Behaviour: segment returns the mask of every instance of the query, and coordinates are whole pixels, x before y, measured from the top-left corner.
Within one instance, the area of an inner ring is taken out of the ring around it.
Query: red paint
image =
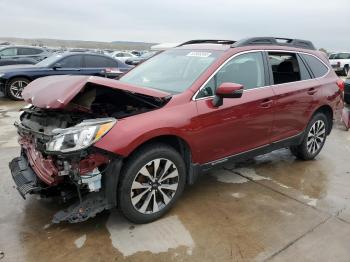
[[[227,48],[223,55],[204,73],[194,83],[189,89],[182,93],[174,96],[163,108],[120,120],[95,146],[125,157],[132,153],[136,148],[150,139],[164,135],[171,135],[179,137],[186,141],[190,148],[193,162],[202,164],[252,149],[299,134],[307,125],[313,113],[322,106],[326,105],[332,108],[334,116],[338,115],[343,106],[337,84],[338,78],[332,69],[324,78],[314,79],[275,86],[268,86],[244,91],[241,98],[225,98],[223,106],[216,108],[212,107],[212,98],[207,98],[195,101],[191,100],[193,96],[209,77],[231,56],[244,51],[253,50],[284,50],[305,52],[316,56],[331,68],[326,58],[320,52],[289,47],[273,46],[248,46],[237,48]],[[197,45],[189,48],[210,49],[211,45]],[[315,88],[316,92],[314,92],[311,88]]]
[[[29,103],[41,108],[60,109],[65,107],[78,93],[82,91],[87,84],[95,84],[115,89],[124,90],[145,95],[162,98],[171,94],[153,89],[139,87],[124,83],[116,80],[93,76],[70,76],[64,75],[62,76],[53,76],[40,78],[31,82],[24,90],[22,94],[24,100]]]
[[[297,51],[315,55],[331,68],[326,57],[321,52],[282,46],[250,46],[235,48],[231,48],[227,45],[203,45],[180,46],[179,49],[198,49],[209,50],[219,48],[224,51],[223,55],[194,82],[190,88],[180,94],[174,95],[170,101],[162,108],[137,115],[118,120],[116,125],[101,139],[94,146],[125,157],[129,155],[138,147],[150,139],[166,135],[181,137],[188,145],[192,154],[192,162],[201,164],[216,160],[231,155],[254,149],[258,147],[296,135],[304,130],[314,112],[322,106],[330,106],[336,116],[343,106],[337,82],[338,78],[331,69],[325,77],[278,85],[268,86],[244,91],[241,98],[224,98],[222,106],[214,108],[210,97],[194,101],[192,97],[211,75],[228,59],[234,55],[248,50],[280,50]],[[69,76],[65,77],[46,78],[32,82],[25,90],[23,95],[27,102],[31,102],[40,107],[63,108],[88,83],[96,83],[101,85],[157,97],[164,97],[170,94],[155,90],[132,86],[115,80],[93,77],[86,77]]]
[[[36,150],[33,142],[30,138],[26,137],[22,137],[19,139],[19,143],[24,150],[26,151],[26,155],[29,163],[31,167],[39,178],[44,182],[49,185],[55,185],[59,183],[63,178],[58,176],[58,170],[54,163],[54,161],[50,158],[44,158],[40,152]]]
[[[95,168],[103,164],[107,164],[109,162],[109,158],[103,155],[99,154],[92,154],[90,155],[89,155],[84,159],[79,162],[79,174],[82,175],[86,174],[93,171]]]

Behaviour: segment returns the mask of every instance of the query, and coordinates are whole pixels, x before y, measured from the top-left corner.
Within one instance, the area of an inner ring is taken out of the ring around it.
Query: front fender
[[[123,119],[117,121],[116,125],[101,139],[94,146],[114,153],[123,157],[127,157],[129,155],[137,148],[144,143],[154,138],[162,136],[175,136],[181,138],[188,144],[193,155],[196,155],[193,140],[194,142],[195,133],[197,128],[194,119],[197,113],[195,104],[190,103],[185,105],[159,109]]]

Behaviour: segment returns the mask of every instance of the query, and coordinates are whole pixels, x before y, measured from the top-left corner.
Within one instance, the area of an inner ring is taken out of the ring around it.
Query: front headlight
[[[52,131],[55,135],[46,145],[46,151],[58,151],[63,153],[77,151],[88,147],[96,142],[112,128],[117,121],[113,118],[103,118],[105,119],[87,120],[73,127],[64,129],[55,129]]]

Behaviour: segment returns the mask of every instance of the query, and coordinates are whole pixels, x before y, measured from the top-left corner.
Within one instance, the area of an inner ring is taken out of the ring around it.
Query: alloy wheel
[[[178,169],[172,161],[162,158],[158,158],[149,162],[140,169],[136,175],[131,187],[130,197],[133,207],[139,212],[145,214],[152,214],[159,211],[169,204],[173,197],[174,197],[179,185],[179,176]]]
[[[307,139],[307,149],[309,153],[313,155],[319,151],[323,145],[326,135],[326,127],[325,123],[321,120],[317,120],[312,126],[308,134]]]
[[[9,91],[10,91],[12,96],[18,99],[22,99],[22,92],[25,87],[29,84],[29,82],[24,80],[17,80],[13,82],[12,82],[10,86]]]

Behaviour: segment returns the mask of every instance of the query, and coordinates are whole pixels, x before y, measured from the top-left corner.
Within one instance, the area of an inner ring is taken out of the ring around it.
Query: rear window
[[[338,54],[334,54],[334,56],[330,59],[350,59],[350,53],[336,53]]]
[[[315,77],[316,78],[324,76],[328,71],[328,69],[320,60],[315,57],[310,55],[303,54],[301,55],[306,62],[310,68],[312,72]]]
[[[89,55],[85,56],[85,67],[88,68],[96,68],[113,67],[118,67],[118,65],[117,61],[115,61],[107,57],[92,55]]]
[[[18,55],[34,55],[42,53],[42,50],[34,48],[31,48],[22,47],[18,48]]]

